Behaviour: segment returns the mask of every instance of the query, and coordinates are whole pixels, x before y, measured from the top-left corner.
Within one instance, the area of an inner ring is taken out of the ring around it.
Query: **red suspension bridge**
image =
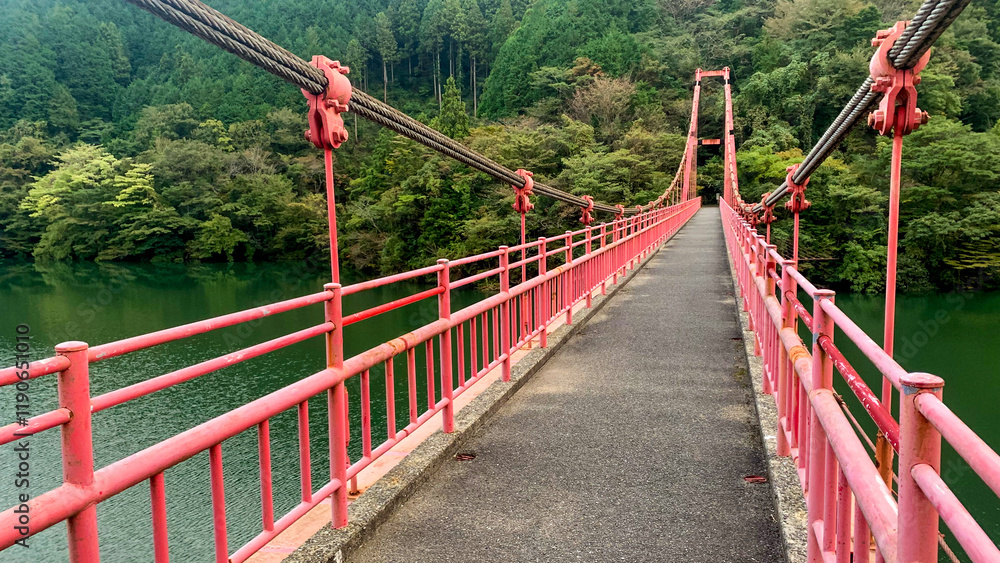
[[[511,385],[513,364],[526,347],[548,348],[552,330],[569,325],[626,276],[636,277],[629,302],[607,307],[617,334],[589,348],[553,353],[547,381],[566,384],[566,396],[591,419],[564,430],[559,411],[522,423],[511,434],[564,456],[562,472],[527,467],[524,475],[484,468],[480,486],[462,485],[414,495],[411,513],[441,520],[435,493],[455,502],[534,479],[552,485],[579,478],[576,489],[588,492],[578,512],[610,518],[600,493],[623,463],[654,481],[661,471],[683,471],[707,480],[741,458],[753,465],[754,449],[726,442],[714,451],[723,464],[674,460],[719,444],[725,426],[700,426],[690,419],[697,404],[654,399],[663,387],[688,392],[693,384],[715,383],[727,402],[740,402],[716,366],[700,364],[724,353],[736,326],[723,309],[729,265],[763,370],[760,391],[772,397],[777,413],[775,452],[794,467],[807,510],[805,558],[809,561],[934,561],[954,553],[938,532],[942,520],[971,561],[1000,561],[1000,550],[940,477],[942,439],[949,444],[995,494],[1000,495],[1000,457],[944,404],[941,377],[904,371],[893,358],[896,250],[903,138],[928,119],[917,107],[917,84],[933,43],[969,3],[961,0],[927,0],[912,19],[877,34],[869,75],[801,164],[789,168],[786,182],[759,202],[743,202],[739,188],[729,69],[696,72],[688,142],[673,182],[656,200],[631,209],[564,192],[535,180],[530,171],[509,169],[351,86],[347,67],[320,55],[306,62],[196,0],[128,0],[134,4],[300,87],[309,103],[307,138],[325,153],[332,283],[307,296],[100,345],[66,341],[50,357],[0,370],[0,385],[19,388],[35,377],[57,377],[59,408],[0,429],[0,445],[58,428],[62,436],[63,484],[0,513],[0,549],[14,549],[39,531],[66,522],[71,562],[99,562],[102,546],[96,506],[132,487],[149,487],[152,554],[158,563],[171,558],[165,474],[190,457],[208,454],[214,543],[203,548],[218,561],[247,561],[328,498],[332,528],[348,526],[351,481],[408,437],[439,420],[444,434],[456,431],[456,399],[497,371],[500,386]],[[342,114],[350,111],[512,186],[521,223],[521,241],[492,251],[353,285],[340,284],[332,154],[348,138]],[[800,214],[810,207],[805,195],[810,176],[861,119],[893,140],[885,329],[880,345],[836,306],[834,292],[816,287],[797,271]],[[326,341],[326,368],[227,413],[103,467],[95,468],[91,422],[100,412],[285,347],[320,336]],[[779,540],[767,533],[771,499],[694,493],[695,504],[661,498],[650,484],[616,515],[650,512],[627,532],[673,558],[713,560],[780,560]],[[97,396],[90,394],[90,365],[168,343],[311,305],[323,309],[321,322],[302,330]],[[244,545],[230,546],[223,467],[225,441],[247,430],[258,433],[261,527]],[[395,519],[357,558],[380,560],[475,549],[492,541],[473,533],[455,541],[413,533],[424,521]],[[345,327],[421,301],[437,302],[438,319],[350,358],[344,355]],[[287,514],[275,514],[272,482],[289,476],[272,474],[270,419],[291,410],[298,419],[298,441],[300,498]],[[552,198],[580,209],[583,228],[554,237],[528,241],[523,224],[535,196]],[[724,170],[719,222],[697,197],[697,152],[700,145],[722,145]],[[597,462],[589,448],[615,426],[625,432],[646,420],[687,421],[691,428],[661,426],[619,457]],[[698,139],[698,117],[702,80],[721,78],[726,96],[723,139]],[[413,279],[436,279],[433,288],[350,315],[342,303],[359,293]],[[780,256],[769,239],[775,208],[785,196],[795,224],[791,257]],[[883,377],[880,389],[870,389],[833,340],[836,327]],[[325,400],[329,406],[329,449],[314,453],[309,441],[310,401]],[[454,311],[450,298],[456,289],[483,281],[496,281],[500,290],[472,305]],[[866,411],[851,414],[832,390],[838,373]],[[496,432],[517,420],[516,410],[477,439],[480,446],[497,445]],[[371,396],[370,375],[375,368],[385,374],[386,397]],[[878,430],[873,442],[855,424],[854,414],[870,417]],[[385,428],[374,428],[371,413],[375,402],[388,414]],[[554,558],[580,555],[550,536]],[[675,526],[682,545],[663,543],[663,526]],[[311,467],[329,466],[328,481],[313,484]],[[546,501],[529,507],[558,519],[559,511]],[[620,552],[626,559],[648,556],[641,544]],[[348,397],[345,383],[358,378],[361,396]],[[510,538],[522,537],[529,523],[511,523]],[[525,389],[522,408],[546,398]],[[351,460],[347,444],[361,442],[361,456]],[[348,425],[350,409],[360,409],[361,425]],[[406,388],[406,403],[396,404],[396,386]],[[599,401],[584,392],[601,381]],[[486,552],[479,559],[505,559],[505,552]],[[425,350],[426,365],[417,366],[418,349]],[[800,339],[801,328],[813,335],[810,344]],[[473,498],[503,506],[503,498]],[[605,365],[610,356],[629,369]],[[748,516],[726,522],[725,512]],[[715,516],[698,520],[706,505]],[[670,455],[652,455],[665,443]],[[611,219],[595,225],[599,212]],[[593,462],[598,469],[573,470]]]

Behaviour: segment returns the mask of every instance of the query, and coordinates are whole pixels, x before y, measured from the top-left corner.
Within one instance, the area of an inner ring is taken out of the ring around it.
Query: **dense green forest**
[[[209,4],[305,58],[321,53],[350,65],[353,83],[511,168],[525,168],[550,185],[612,203],[643,204],[660,194],[673,177],[685,141],[694,69],[733,68],[741,190],[752,202],[784,180],[785,167],[801,158],[865,78],[874,32],[914,13],[919,2],[902,0],[508,0],[209,0]],[[0,8],[0,258],[50,260],[208,261],[299,260],[326,250],[322,155],[303,139],[305,101],[298,89],[119,0],[7,0]],[[919,88],[919,105],[933,115],[930,123],[905,139],[899,282],[907,291],[1000,285],[1000,1],[976,1],[938,42]],[[349,267],[372,274],[398,271],[511,243],[519,236],[510,187],[348,114],[351,139],[335,152],[341,251]],[[855,291],[882,291],[884,284],[889,146],[866,128],[858,128],[812,179],[807,196],[814,204],[803,216],[803,246],[809,275]],[[527,218],[531,236],[559,233],[578,225],[579,210],[541,199]],[[722,82],[704,81],[701,136],[722,136]],[[699,192],[712,204],[721,186],[721,156],[713,146],[700,150]],[[788,240],[791,223],[783,209],[772,229],[779,245]]]

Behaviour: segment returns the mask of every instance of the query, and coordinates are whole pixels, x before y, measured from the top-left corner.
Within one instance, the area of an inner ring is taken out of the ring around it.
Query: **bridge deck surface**
[[[373,538],[352,555],[351,561],[712,561],[780,561],[784,559],[769,484],[749,484],[744,476],[767,474],[748,382],[736,317],[718,208],[704,208],[581,330],[462,448],[477,454],[473,461],[449,461],[390,517]]]

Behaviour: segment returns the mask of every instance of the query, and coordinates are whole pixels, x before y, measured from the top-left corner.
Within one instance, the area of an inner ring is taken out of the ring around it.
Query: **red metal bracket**
[[[308,120],[309,128],[305,133],[305,138],[321,149],[338,148],[349,137],[340,113],[348,111],[352,90],[351,83],[345,75],[349,73],[349,67],[341,66],[340,61],[332,61],[323,55],[317,55],[312,58],[311,65],[322,70],[328,81],[327,91],[319,95],[315,95],[305,90],[301,90],[309,102]]]
[[[582,215],[580,220],[584,225],[589,226],[593,220],[592,216],[591,214],[594,208],[594,203],[593,196],[585,195],[581,197],[586,201],[588,205],[586,207],[582,207]]]
[[[807,209],[811,206],[811,202],[805,199],[804,192],[811,178],[807,178],[800,184],[796,184],[793,179],[794,174],[798,169],[801,164],[795,164],[786,168],[787,173],[786,182],[790,195],[789,201],[785,203],[785,207],[794,213],[798,213]]]
[[[768,225],[774,221],[773,206],[767,206],[765,202],[771,194],[770,192],[763,194],[760,205],[763,211],[761,218],[761,222]]]
[[[523,187],[512,186],[515,192],[515,200],[512,208],[517,212],[523,215],[535,207],[529,200],[529,196],[533,194],[533,173],[519,168],[515,173],[523,178],[525,183]]]
[[[614,220],[616,221],[622,219],[624,216],[624,206],[625,205],[619,204],[615,206],[618,211],[616,215]]]
[[[869,64],[870,74],[874,82],[870,90],[884,94],[878,109],[869,114],[868,123],[882,135],[889,135],[894,128],[898,128],[904,136],[918,129],[920,125],[927,123],[929,115],[916,106],[917,96],[915,86],[921,82],[919,74],[926,65],[930,56],[929,50],[921,57],[912,69],[899,70],[893,67],[888,58],[888,54],[894,43],[902,34],[909,22],[900,20],[892,28],[878,31],[872,43],[877,49]]]

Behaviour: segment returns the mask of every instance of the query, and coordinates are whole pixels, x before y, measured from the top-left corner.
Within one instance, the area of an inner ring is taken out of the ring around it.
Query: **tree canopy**
[[[867,74],[873,33],[913,14],[913,3],[879,0],[552,0],[438,0],[351,0],[336,2],[212,0],[213,6],[305,58],[320,53],[349,65],[354,88],[375,90],[397,107],[511,168],[530,168],[538,179],[572,192],[627,205],[646,203],[669,185],[684,148],[694,69],[732,68],[741,188],[746,200],[756,200],[783,181],[787,165],[799,162]],[[118,0],[9,0],[0,14],[0,257],[41,260],[126,260],[165,261],[298,259],[326,251],[326,210],[322,155],[303,139],[305,101],[297,89]],[[906,290],[1000,285],[1000,3],[972,5],[938,41],[918,89],[920,107],[931,113],[931,121],[905,140],[901,225],[900,281]],[[389,273],[514,242],[519,231],[512,190],[476,171],[347,114],[352,139],[334,153],[342,256],[349,267],[372,273]],[[860,291],[880,291],[884,283],[889,144],[866,127],[858,127],[813,177],[806,195],[814,204],[803,216],[802,249],[817,260],[802,265],[816,280]],[[530,237],[555,234],[578,222],[579,209],[540,198],[527,218]],[[722,137],[722,84],[709,80],[703,83],[701,133],[706,138]],[[710,202],[721,189],[721,157],[715,148],[700,150],[699,192]],[[788,243],[792,226],[781,209],[771,231],[779,246]]]

